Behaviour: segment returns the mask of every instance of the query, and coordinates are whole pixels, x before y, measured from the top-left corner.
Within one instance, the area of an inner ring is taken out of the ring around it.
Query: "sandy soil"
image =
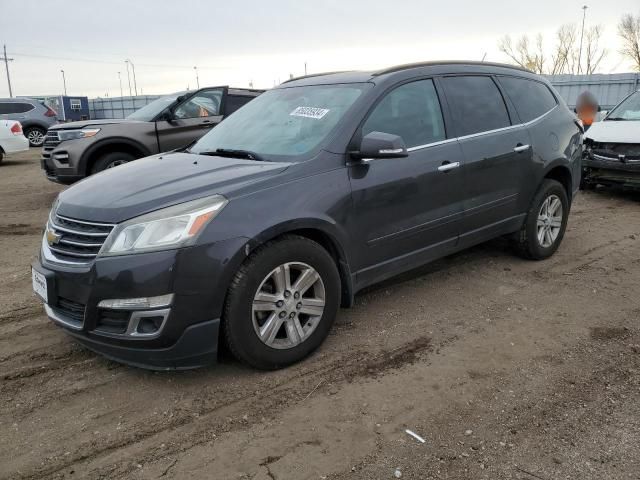
[[[36,255],[48,209],[61,187],[46,181],[38,168],[38,150],[6,159],[0,170],[0,478],[23,479],[61,478],[116,479],[391,479],[400,477],[411,479],[640,479],[640,195],[605,190],[583,193],[575,202],[565,240],[556,256],[545,262],[528,262],[515,257],[503,240],[494,241],[407,274],[358,295],[355,308],[341,311],[326,344],[311,358],[286,370],[269,373],[253,371],[228,358],[209,368],[183,373],[152,373],[120,365],[84,350],[48,321],[31,291],[29,263]],[[426,439],[422,444],[404,432],[408,428]]]

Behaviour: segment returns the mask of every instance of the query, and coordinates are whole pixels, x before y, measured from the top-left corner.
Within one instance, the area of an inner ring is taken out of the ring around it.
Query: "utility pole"
[[[589,6],[585,5],[582,7],[583,11],[583,17],[581,33],[579,52],[578,65],[577,73],[580,74],[581,72],[581,59],[582,55],[583,39],[585,23],[586,11],[588,7]]]
[[[65,76],[65,72],[62,68],[60,71],[62,74],[63,83],[64,91],[64,96],[67,96],[66,80]]]
[[[133,75],[134,83],[134,91],[136,96],[138,95],[137,90],[137,84],[136,80],[135,67],[133,63],[130,59],[126,59],[125,62],[131,65]]]
[[[304,65],[304,71],[306,77],[307,75],[307,63],[305,60]]]
[[[130,77],[129,68],[129,64],[127,60],[125,60],[125,62],[127,70],[127,76],[129,89],[130,97],[134,96],[132,94],[132,93]]]
[[[15,59],[11,58],[8,58],[7,55],[6,49],[6,45],[4,45],[3,48],[4,55],[2,59],[4,61],[5,65],[7,78],[9,93],[10,98],[13,98],[12,89],[8,64],[9,61],[13,61]]]
[[[197,66],[194,66],[193,68],[195,72],[197,84],[197,88],[200,89],[199,78],[198,73]]]
[[[116,72],[118,73],[119,82],[121,98],[121,105],[123,118],[125,118],[125,113],[123,95],[123,91],[122,84],[121,73],[120,71]]]

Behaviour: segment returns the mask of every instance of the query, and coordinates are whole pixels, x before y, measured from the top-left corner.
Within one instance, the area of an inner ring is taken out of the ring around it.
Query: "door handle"
[[[523,152],[529,149],[530,147],[530,145],[522,145],[520,144],[513,148],[513,150],[514,152],[519,153]]]
[[[440,166],[438,167],[438,171],[443,172],[447,172],[456,168],[460,167],[460,162],[445,162]]]

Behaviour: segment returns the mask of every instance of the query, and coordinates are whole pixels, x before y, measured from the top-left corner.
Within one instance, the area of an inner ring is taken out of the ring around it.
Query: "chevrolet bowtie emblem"
[[[58,234],[52,231],[47,229],[46,235],[46,239],[49,245],[52,246],[56,244],[60,241],[61,235]]]

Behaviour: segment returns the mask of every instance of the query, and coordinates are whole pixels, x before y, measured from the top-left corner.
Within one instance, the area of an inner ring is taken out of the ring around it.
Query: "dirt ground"
[[[310,359],[282,371],[266,373],[249,369],[228,358],[209,368],[189,372],[153,373],[113,363],[81,348],[45,317],[40,303],[32,296],[29,264],[36,255],[48,209],[61,187],[46,181],[38,168],[38,150],[7,158],[0,171],[0,478],[23,479],[379,479],[640,479],[640,195],[606,190],[583,193],[575,201],[564,241],[556,256],[545,262],[528,262],[515,257],[504,240],[494,241],[407,274],[358,295],[355,308],[341,311],[329,339]],[[408,428],[426,439],[423,444],[404,432]]]

